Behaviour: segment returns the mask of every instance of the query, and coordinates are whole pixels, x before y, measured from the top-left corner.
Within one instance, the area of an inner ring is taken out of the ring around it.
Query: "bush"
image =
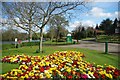
[[[61,38],[63,39],[58,39],[57,43],[58,42],[66,42],[66,38]],[[56,39],[53,39],[52,42],[56,42]]]
[[[20,45],[22,46],[34,46],[39,45],[39,42],[25,42]]]
[[[65,42],[67,41],[63,39],[59,39],[58,42]]]
[[[39,45],[39,42],[22,42],[24,43],[20,44],[21,47],[26,46],[34,46]],[[13,48],[15,48],[15,45],[16,44],[2,44],[2,48],[3,50]],[[19,44],[17,47],[16,45],[16,48],[19,48]]]
[[[56,39],[53,39],[52,42],[56,42]]]
[[[103,42],[107,41],[111,43],[120,43],[119,40],[119,36],[117,35],[100,35],[98,36],[97,37],[97,41],[99,42]]]

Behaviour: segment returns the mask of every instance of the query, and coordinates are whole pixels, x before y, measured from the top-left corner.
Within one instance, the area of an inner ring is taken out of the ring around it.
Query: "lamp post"
[[[105,53],[108,54],[108,42],[106,40],[105,45]]]

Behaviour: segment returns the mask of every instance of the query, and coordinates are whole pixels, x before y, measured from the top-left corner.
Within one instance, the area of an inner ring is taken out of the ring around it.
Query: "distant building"
[[[101,30],[95,30],[95,32],[97,35],[104,34],[105,34],[105,31]]]

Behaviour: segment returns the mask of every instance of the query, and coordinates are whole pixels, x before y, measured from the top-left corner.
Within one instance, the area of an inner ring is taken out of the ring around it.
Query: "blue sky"
[[[96,24],[100,24],[103,19],[110,18],[112,20],[113,20],[118,17],[118,11],[119,13],[118,8],[118,2],[112,2],[114,1],[110,2],[100,2],[101,1],[99,0],[96,1],[100,1],[99,2],[95,2],[89,3],[86,7],[88,8],[82,8],[82,11],[71,11],[75,17],[74,17],[70,20],[68,30],[71,31],[80,24],[85,25],[83,26],[88,26],[95,27]],[[45,33],[48,27],[45,27],[44,30]],[[25,31],[21,29],[18,31],[22,30],[20,31],[23,32]]]
[[[77,17],[72,19],[70,23],[70,27],[72,28],[69,28],[69,31],[73,30],[73,29],[81,23],[82,25],[95,27],[96,24],[100,24],[103,19],[110,18],[112,20],[113,20],[118,17],[118,11],[119,13],[118,8],[118,2],[92,2],[94,3],[89,3],[88,7],[87,5],[88,9],[83,9],[86,10],[82,12],[78,11],[73,13],[76,15],[77,15]]]

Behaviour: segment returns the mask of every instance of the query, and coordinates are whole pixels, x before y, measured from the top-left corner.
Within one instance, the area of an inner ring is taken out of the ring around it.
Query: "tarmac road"
[[[92,50],[96,50],[105,52],[105,43],[100,43],[93,41],[80,41],[80,44],[71,45],[59,46],[62,47],[68,47],[81,48],[87,48]],[[120,53],[119,46],[119,44],[112,43],[108,43],[108,51],[109,53],[113,53],[117,54]]]

